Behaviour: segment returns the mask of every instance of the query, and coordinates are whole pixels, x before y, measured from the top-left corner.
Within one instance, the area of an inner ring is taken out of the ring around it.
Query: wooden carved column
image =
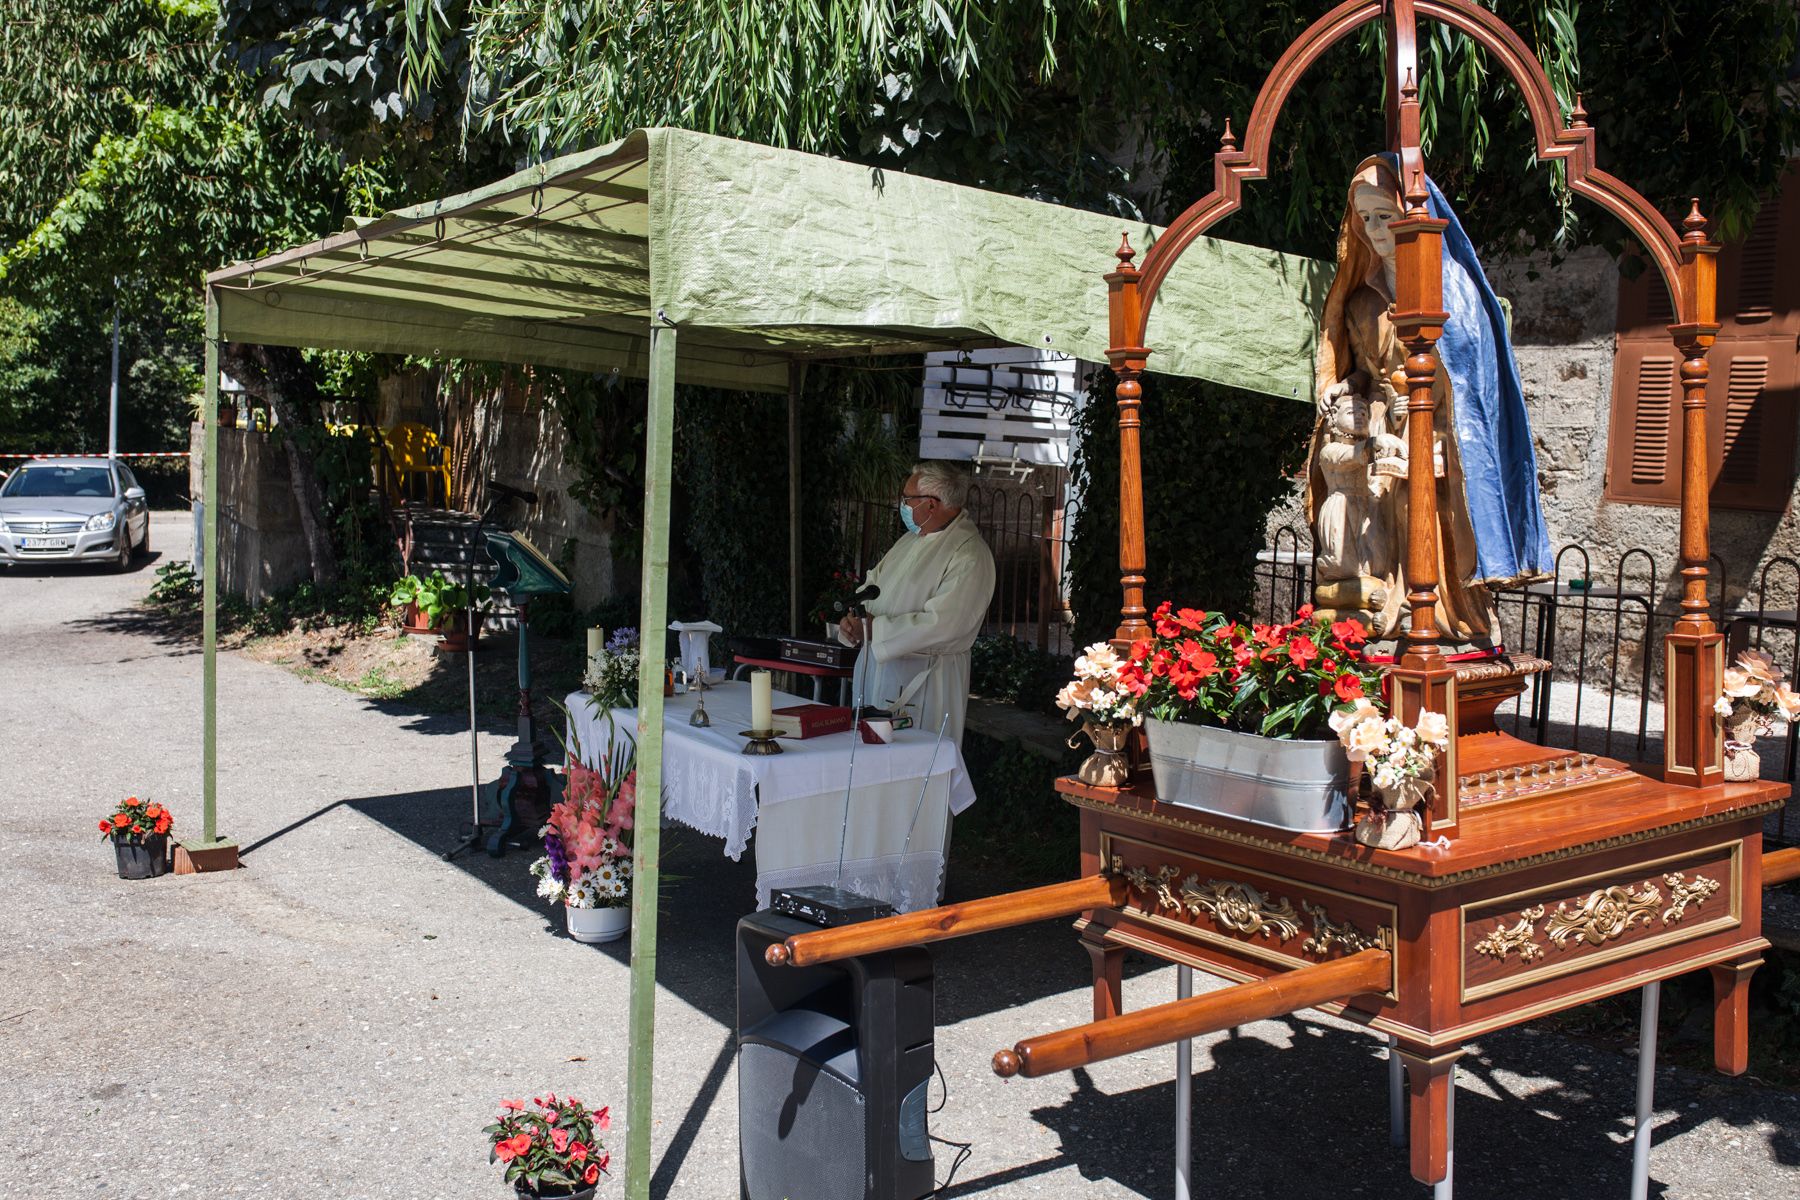
[[[1665,641],[1666,697],[1665,780],[1702,787],[1723,781],[1723,730],[1712,704],[1721,693],[1724,640],[1710,618],[1707,596],[1709,544],[1709,485],[1706,387],[1709,371],[1706,355],[1720,328],[1716,315],[1717,245],[1708,242],[1697,198],[1683,224],[1686,231],[1681,241],[1680,295],[1676,299],[1681,321],[1669,329],[1683,358],[1680,370],[1683,391],[1680,548],[1682,591],[1679,618]]]
[[[1402,180],[1407,213],[1389,227],[1396,240],[1396,299],[1393,325],[1408,353],[1406,360],[1408,466],[1407,487],[1406,572],[1410,618],[1402,652],[1388,676],[1393,711],[1409,725],[1424,711],[1442,713],[1456,729],[1454,669],[1443,659],[1436,622],[1441,536],[1437,489],[1433,386],[1439,366],[1434,348],[1447,319],[1442,296],[1442,235],[1448,221],[1427,216],[1423,167],[1413,166]],[[1437,765],[1436,793],[1424,829],[1424,840],[1457,836],[1455,741]]]
[[[1108,359],[1117,377],[1116,394],[1119,410],[1120,561],[1122,593],[1121,622],[1114,635],[1117,642],[1126,643],[1148,637],[1144,596],[1146,560],[1144,511],[1139,433],[1142,386],[1140,380],[1150,350],[1135,344],[1142,316],[1138,269],[1132,264],[1136,254],[1125,237],[1115,255],[1121,265],[1105,277],[1108,287],[1110,337]]]

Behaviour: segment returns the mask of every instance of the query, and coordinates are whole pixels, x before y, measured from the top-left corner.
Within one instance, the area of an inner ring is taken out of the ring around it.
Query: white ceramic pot
[[[1145,720],[1153,775],[1159,801],[1297,832],[1334,832],[1346,827],[1350,814],[1348,784],[1350,763],[1337,740],[1278,740],[1219,728],[1150,719]]]
[[[630,923],[630,906],[594,908],[581,908],[565,905],[565,911],[568,932],[573,939],[585,943],[603,943],[617,940],[628,931]]]

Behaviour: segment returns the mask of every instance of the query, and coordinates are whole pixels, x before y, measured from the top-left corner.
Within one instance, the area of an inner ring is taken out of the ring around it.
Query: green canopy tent
[[[649,380],[640,628],[666,626],[672,424],[676,382],[788,394],[792,437],[796,365],[817,358],[1019,344],[1101,361],[1108,342],[1104,277],[1123,232],[1142,249],[1159,231],[1139,223],[813,156],[679,130],[649,128],[611,145],[546,162],[483,188],[394,212],[329,238],[215,272],[207,278],[204,502],[203,835],[197,848],[223,845],[216,827],[217,382],[221,341],[462,358],[616,372]],[[1330,268],[1314,261],[1204,238],[1165,284],[1152,320],[1155,369],[1293,399],[1310,395],[1314,328]],[[632,926],[627,1191],[634,1200],[648,1196],[663,709],[661,666],[647,655],[640,683],[639,802]],[[791,537],[790,588],[799,566]]]

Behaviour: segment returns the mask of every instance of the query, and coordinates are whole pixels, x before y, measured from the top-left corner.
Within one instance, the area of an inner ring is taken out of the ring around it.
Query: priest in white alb
[[[984,622],[997,579],[993,557],[970,516],[964,510],[970,485],[969,469],[959,464],[932,460],[917,464],[903,487],[899,512],[907,530],[864,580],[880,592],[864,604],[869,620],[848,616],[839,624],[839,638],[848,645],[868,644],[858,660],[853,688],[862,703],[887,708],[906,707],[922,730],[935,736],[942,721],[946,740],[960,746],[969,691],[971,645]]]

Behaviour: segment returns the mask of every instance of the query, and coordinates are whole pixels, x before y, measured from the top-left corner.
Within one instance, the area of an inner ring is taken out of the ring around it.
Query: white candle
[[[597,669],[600,656],[603,650],[605,634],[603,628],[596,626],[586,630],[586,662],[589,670]]]
[[[753,731],[760,732],[769,730],[772,726],[772,676],[769,671],[759,669],[751,672],[751,726]]]

